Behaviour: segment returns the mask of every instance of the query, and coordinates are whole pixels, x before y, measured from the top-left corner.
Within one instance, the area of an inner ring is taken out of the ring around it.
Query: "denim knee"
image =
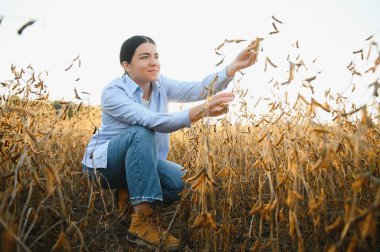
[[[182,179],[183,178],[179,178],[175,180],[173,184],[173,188],[169,188],[172,190],[177,192],[181,192],[182,191],[184,187],[184,183]]]
[[[153,142],[157,142],[156,135],[155,131],[149,129],[142,126],[132,126],[128,128],[127,127],[127,132],[131,132],[130,131],[134,132],[134,137],[135,137],[142,140],[148,142],[146,143]]]
[[[183,182],[182,179],[177,179],[173,184],[171,188],[164,188],[162,189],[163,193],[163,202],[166,204],[170,204],[177,201],[181,200],[181,193],[186,185],[186,188],[188,184]]]

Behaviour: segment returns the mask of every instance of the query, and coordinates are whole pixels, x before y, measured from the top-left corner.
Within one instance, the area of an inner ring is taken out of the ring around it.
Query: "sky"
[[[364,71],[370,67],[377,55],[374,50],[368,61],[361,60],[359,55],[352,52],[369,46],[365,39],[374,34],[373,40],[380,43],[380,0],[331,0],[247,1],[243,0],[227,1],[182,1],[178,0],[110,1],[37,0],[33,1],[21,0],[1,0],[0,5],[0,15],[3,19],[0,25],[0,81],[12,78],[10,70],[11,64],[25,68],[31,63],[37,73],[46,70],[49,74],[45,80],[51,99],[63,99],[78,102],[74,97],[74,86],[80,92],[85,91],[92,95],[79,94],[91,105],[99,105],[102,88],[116,77],[120,77],[123,72],[118,60],[120,47],[124,40],[136,34],[150,36],[155,40],[160,57],[161,67],[161,74],[179,80],[200,80],[208,74],[218,71],[232,61],[238,52],[256,37],[264,38],[257,63],[244,71],[240,86],[247,89],[252,105],[261,97],[269,96],[276,91],[278,95],[285,92],[294,100],[299,92],[308,97],[314,97],[322,103],[324,91],[330,87],[333,91],[348,96],[351,101],[359,105],[368,102],[372,96],[372,91],[367,86],[379,77],[379,71],[354,79],[346,67],[352,59],[358,69]],[[289,69],[288,54],[291,61],[295,62],[298,55],[303,59],[308,69],[300,70],[294,82],[277,90],[272,86],[275,81],[282,83],[287,79]],[[219,66],[215,66],[221,59],[213,50],[226,39],[243,39],[247,41],[239,43],[226,43],[220,51],[226,55],[224,62]],[[303,79],[317,75],[314,94],[299,85]],[[38,21],[26,28],[20,36],[16,31],[32,18]],[[79,54],[81,62],[81,67],[75,62],[70,70],[64,71]],[[277,68],[269,66],[264,70],[266,56],[276,64]],[[273,22],[279,30],[278,34],[268,35],[274,29]],[[171,105],[171,110],[177,110],[179,105]],[[355,92],[351,94],[353,82],[356,86]],[[280,20],[282,24],[275,22],[272,16]],[[299,49],[294,45],[298,41]],[[267,83],[273,78],[273,83]]]

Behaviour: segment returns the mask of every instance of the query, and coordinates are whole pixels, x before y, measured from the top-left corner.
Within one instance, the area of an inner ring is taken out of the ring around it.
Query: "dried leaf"
[[[33,25],[36,21],[37,20],[31,20],[29,21],[19,28],[17,32],[19,36],[20,35],[21,35],[25,29],[26,28],[29,26]]]
[[[281,24],[282,24],[284,23],[272,15],[272,18],[277,22]]]

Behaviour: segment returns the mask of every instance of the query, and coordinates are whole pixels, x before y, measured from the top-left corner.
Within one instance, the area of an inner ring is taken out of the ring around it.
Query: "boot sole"
[[[145,241],[141,239],[135,235],[130,233],[128,233],[126,237],[128,241],[132,243],[140,246],[144,246],[151,249],[156,249],[160,246],[152,244]],[[179,247],[163,247],[164,251],[178,251],[179,249]]]

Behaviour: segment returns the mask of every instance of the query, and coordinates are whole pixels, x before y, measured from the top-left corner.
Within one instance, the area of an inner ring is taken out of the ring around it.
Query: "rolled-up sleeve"
[[[177,112],[163,113],[159,113],[151,111],[145,108],[140,104],[137,103],[129,97],[127,95],[123,90],[113,86],[105,89],[102,95],[102,106],[103,112],[116,119],[130,125],[140,125],[155,131],[165,133],[169,133],[186,127],[190,127],[191,123],[189,117],[189,109]]]
[[[197,101],[205,99],[211,84],[212,84],[217,74],[217,80],[213,87],[213,94],[221,91],[225,89],[227,85],[234,77],[227,77],[227,70],[228,69],[224,68],[216,73],[208,75],[201,81],[179,81],[167,78],[163,76],[161,81],[164,86],[166,90],[169,101],[178,102],[190,102]]]

